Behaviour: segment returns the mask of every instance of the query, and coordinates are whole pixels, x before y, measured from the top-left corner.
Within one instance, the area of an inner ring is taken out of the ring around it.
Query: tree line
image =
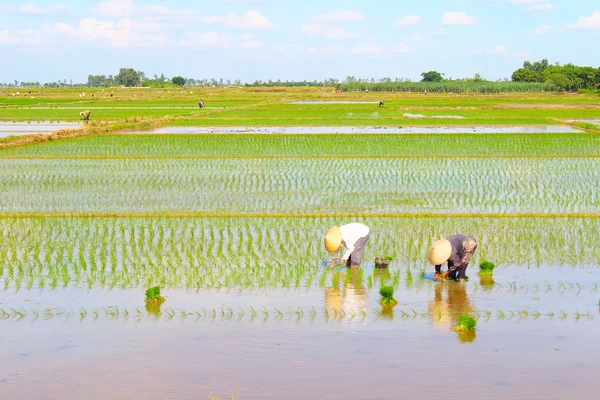
[[[535,62],[525,61],[522,68],[517,69],[512,75],[512,80],[516,82],[546,82],[551,83],[556,86],[559,90],[565,91],[596,90],[600,89],[600,68],[595,68],[588,66],[579,66],[569,63],[562,66],[558,63],[551,65],[546,58]]]
[[[446,79],[443,73],[436,71],[428,71],[421,74],[422,79],[417,83],[408,79],[384,77],[379,79],[350,76],[340,80],[333,78],[308,81],[257,80],[251,83],[242,83],[240,79],[233,80],[220,78],[198,79],[175,76],[169,79],[163,73],[149,77],[142,71],[137,71],[132,68],[121,68],[117,75],[89,75],[86,83],[68,84],[66,80],[41,84],[37,82],[19,82],[0,84],[4,87],[45,87],[49,88],[72,87],[112,87],[116,86],[135,87],[153,87],[157,88],[190,86],[217,87],[245,86],[254,87],[291,87],[312,86],[335,87],[340,90],[355,91],[372,90],[376,91],[457,92],[469,92],[492,93],[507,91],[578,91],[585,90],[596,91],[600,90],[600,68],[577,66],[573,64],[550,64],[547,59],[535,62],[525,61],[522,67],[512,73],[512,83],[507,79],[490,82],[477,73],[471,78],[457,79]]]

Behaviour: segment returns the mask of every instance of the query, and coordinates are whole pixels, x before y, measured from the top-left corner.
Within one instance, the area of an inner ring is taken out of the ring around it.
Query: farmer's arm
[[[339,248],[334,254],[334,256],[331,264],[329,268],[329,269],[333,269],[334,265],[335,265],[337,260],[338,260],[340,251],[339,252]]]
[[[344,263],[350,258],[351,254],[354,250],[355,246],[355,243],[351,243],[353,244],[346,244],[346,250],[342,258],[342,263]]]

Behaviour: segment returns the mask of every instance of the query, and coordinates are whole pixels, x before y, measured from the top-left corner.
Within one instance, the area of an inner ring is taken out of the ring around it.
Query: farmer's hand
[[[337,258],[333,258],[332,262],[329,268],[331,270],[333,269],[335,264],[336,264],[338,258],[336,257]]]
[[[341,259],[340,261],[340,265],[346,264],[347,262],[347,260],[345,259]]]

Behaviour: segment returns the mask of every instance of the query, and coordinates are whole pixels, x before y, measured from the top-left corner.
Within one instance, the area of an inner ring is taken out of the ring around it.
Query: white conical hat
[[[444,238],[433,243],[428,252],[427,257],[431,264],[436,265],[440,265],[446,262],[449,258],[451,254],[452,250],[452,246],[450,242]]]
[[[341,229],[335,225],[334,227],[330,228],[326,234],[324,239],[324,243],[325,247],[328,252],[333,252],[337,251],[340,247],[342,242],[342,236]]]

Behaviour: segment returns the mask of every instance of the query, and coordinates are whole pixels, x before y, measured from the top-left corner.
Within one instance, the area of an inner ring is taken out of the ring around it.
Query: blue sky
[[[536,60],[546,57],[552,62],[571,63],[600,67],[600,3],[596,0],[431,0],[413,1],[389,0],[286,0],[177,0],[36,1],[0,0],[0,82],[71,80],[84,83],[88,74],[117,74],[119,67],[133,67],[150,75],[163,73],[169,77],[176,75],[195,78],[221,78],[247,81],[274,79],[292,80],[336,78],[342,79],[349,75],[366,78],[396,77],[417,80],[423,71],[437,70],[452,78],[470,77],[477,72],[489,80],[507,77],[527,59]]]

